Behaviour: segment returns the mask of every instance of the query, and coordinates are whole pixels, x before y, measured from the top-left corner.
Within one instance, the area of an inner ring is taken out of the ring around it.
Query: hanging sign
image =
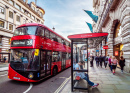
[[[103,49],[108,49],[108,46],[103,46]]]

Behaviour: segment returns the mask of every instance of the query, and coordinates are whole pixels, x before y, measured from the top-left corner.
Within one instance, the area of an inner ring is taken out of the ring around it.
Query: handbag
[[[77,80],[80,80],[80,77],[78,76],[77,75],[75,79]]]

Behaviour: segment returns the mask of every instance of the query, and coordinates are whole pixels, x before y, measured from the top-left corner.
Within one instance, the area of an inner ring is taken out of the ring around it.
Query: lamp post
[[[53,28],[52,28],[54,32],[55,30],[54,26]]]

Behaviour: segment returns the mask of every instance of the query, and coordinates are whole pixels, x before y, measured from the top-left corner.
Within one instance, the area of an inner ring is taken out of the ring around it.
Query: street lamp
[[[53,28],[52,28],[54,32],[55,30],[54,26]]]

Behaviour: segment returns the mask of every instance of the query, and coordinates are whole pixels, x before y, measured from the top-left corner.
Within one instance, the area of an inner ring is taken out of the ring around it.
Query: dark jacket
[[[95,61],[99,61],[99,57],[96,56],[95,59]]]
[[[120,60],[119,63],[120,66],[125,66],[125,58],[124,60]]]
[[[102,62],[103,61],[103,57],[101,55],[99,58],[99,62]]]

